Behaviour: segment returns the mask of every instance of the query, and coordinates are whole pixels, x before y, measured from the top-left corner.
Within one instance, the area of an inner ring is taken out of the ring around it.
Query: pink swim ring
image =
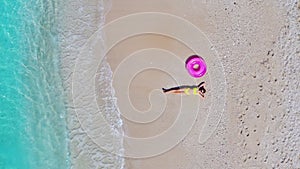
[[[188,72],[191,76],[195,78],[199,78],[205,75],[207,68],[206,64],[203,58],[197,55],[193,55],[188,58],[187,59],[185,63],[187,64],[185,65]]]

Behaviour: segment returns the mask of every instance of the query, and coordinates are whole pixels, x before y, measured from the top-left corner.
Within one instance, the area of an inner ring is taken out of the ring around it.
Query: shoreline
[[[66,98],[67,102],[69,139],[70,161],[72,169],[82,169],[103,167],[108,168],[123,168],[123,159],[107,151],[112,143],[116,150],[121,147],[121,139],[113,137],[107,140],[100,140],[105,147],[101,147],[94,142],[96,138],[91,139],[90,135],[88,135],[95,127],[100,130],[100,133],[104,133],[107,131],[101,131],[106,128],[105,124],[101,124],[94,126],[84,126],[84,121],[79,121],[78,118],[84,117],[90,120],[97,121],[95,108],[94,105],[87,105],[86,111],[81,110],[81,104],[86,103],[86,96],[82,95],[79,102],[74,102],[76,97],[72,88],[79,85],[84,85],[89,86],[88,82],[74,81],[74,73],[76,61],[81,58],[84,57],[86,61],[91,62],[93,61],[93,56],[83,56],[78,55],[80,51],[79,50],[94,33],[96,31],[104,24],[104,16],[107,9],[103,5],[108,5],[96,0],[92,0],[84,2],[78,1],[70,1],[72,0],[64,2],[63,16],[60,16],[64,26],[62,33],[62,56],[61,60],[63,84],[67,94]],[[116,117],[110,116],[105,116],[110,120],[114,121]],[[101,84],[109,86],[109,81],[105,81]],[[84,67],[79,69],[77,64],[77,70],[85,71]],[[109,77],[109,72],[104,74]],[[114,102],[113,97],[110,102]],[[117,122],[114,127],[118,127]],[[97,96],[101,99],[101,95]],[[72,105],[75,103],[80,105]],[[95,82],[99,80],[96,78]],[[110,93],[113,91],[107,91]]]
[[[287,58],[292,59],[287,55],[296,55],[295,48],[283,45],[293,39],[293,43],[298,43],[294,36],[296,25],[291,18],[297,18],[296,9],[296,4],[292,7],[293,13],[285,14],[288,4],[280,4],[271,0],[254,3],[222,1],[218,2],[196,1],[189,0],[183,2],[179,0],[172,2],[155,0],[150,2],[142,2],[137,0],[117,1],[112,1],[112,5],[108,4],[101,4],[96,0],[83,3],[75,2],[66,2],[71,9],[66,9],[66,31],[63,35],[66,39],[62,61],[64,83],[67,92],[71,93],[72,72],[78,50],[93,33],[100,27],[122,16],[139,12],[161,12],[170,13],[182,17],[196,25],[204,32],[218,52],[218,58],[223,65],[227,84],[226,103],[225,111],[217,129],[209,139],[203,145],[198,143],[199,135],[208,112],[211,97],[208,93],[208,100],[200,100],[204,104],[195,124],[184,140],[170,150],[156,157],[137,159],[125,158],[125,168],[135,169],[174,168],[184,169],[189,168],[267,168],[273,165],[283,167],[298,166],[296,157],[298,152],[289,152],[277,139],[285,140],[290,147],[297,148],[297,130],[288,131],[294,126],[283,127],[290,123],[298,125],[297,121],[293,120],[297,114],[296,98],[300,95],[290,95],[289,92],[297,88],[295,78],[291,72],[296,71],[297,59],[292,64]],[[116,73],[117,68],[127,56],[139,50],[147,48],[158,48],[173,52],[183,60],[188,55],[193,53],[189,48],[171,38],[155,35],[142,35],[126,39],[115,46],[107,55],[109,66],[104,63],[105,69],[111,68],[112,72],[99,72],[97,80],[98,101],[98,105],[105,105],[112,113],[120,110],[123,114],[126,101],[122,100],[124,91],[120,91],[126,84],[116,82],[110,73]],[[110,154],[100,148],[88,137],[78,121],[74,111],[74,105],[69,105],[68,109],[69,115],[68,121],[70,133],[71,168],[78,169],[99,166],[104,166],[110,168],[123,168],[124,159]],[[160,71],[149,70],[138,73],[132,80],[128,91],[131,102],[136,109],[145,113],[153,104],[158,104],[156,100],[149,100],[151,92],[162,87],[176,85],[173,79]],[[137,138],[141,138],[154,136],[162,132],[172,125],[178,115],[179,104],[180,98],[168,95],[165,112],[158,119],[148,124],[137,124],[123,117],[121,123],[113,120],[109,122],[121,131],[123,129],[125,135]],[[127,142],[123,142],[124,152],[136,145]],[[280,164],[282,152],[288,152],[285,164]],[[216,81],[208,75],[204,78],[210,91],[210,81]],[[178,68],[178,73],[184,77],[185,73],[184,68]],[[276,90],[286,88],[286,80],[291,87],[286,91]],[[283,63],[288,63],[290,68],[282,70]],[[108,87],[108,92],[100,93],[103,86]],[[280,132],[291,135],[291,139],[282,136]],[[104,98],[109,98],[110,104],[103,101]],[[293,23],[289,29],[283,25]],[[68,101],[72,102],[72,96],[68,95]],[[108,79],[102,81],[100,77],[104,76]],[[285,31],[288,32],[289,37],[285,38]],[[279,153],[270,153],[277,149]],[[109,85],[113,82],[113,88]]]

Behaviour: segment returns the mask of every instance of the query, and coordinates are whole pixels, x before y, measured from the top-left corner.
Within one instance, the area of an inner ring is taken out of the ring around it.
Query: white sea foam
[[[123,138],[122,123],[114,95],[114,91],[112,85],[112,72],[109,65],[106,60],[102,61],[98,68],[97,76],[94,80],[96,89],[95,93],[98,100],[98,109],[103,115],[110,128],[110,132],[109,137],[106,137],[101,140],[101,148],[92,138],[94,137],[87,134],[91,131],[97,131],[97,134],[101,137],[106,131],[100,132],[106,128],[105,124],[100,124],[94,123],[86,128],[84,128],[76,113],[76,105],[73,105],[74,101],[74,96],[72,96],[72,85],[83,83],[79,81],[72,81],[77,56],[81,48],[92,35],[105,24],[105,15],[108,11],[111,5],[109,1],[89,1],[89,2],[78,0],[73,1],[69,0],[65,2],[64,10],[64,14],[61,19],[64,23],[64,27],[62,33],[63,50],[62,63],[62,72],[64,79],[65,89],[68,94],[67,98],[69,102],[68,112],[69,114],[69,127],[71,166],[71,168],[92,168],[113,168],[115,169],[124,167],[124,160],[122,156],[123,152]],[[88,110],[83,115],[86,120],[92,121],[96,118],[97,112],[93,112],[94,108],[89,105],[87,105]],[[84,62],[92,62],[91,56],[84,56]],[[111,148],[118,152],[118,156],[109,152]],[[102,36],[100,32],[99,39]],[[99,46],[100,49],[104,47]],[[84,71],[84,69],[78,69]]]

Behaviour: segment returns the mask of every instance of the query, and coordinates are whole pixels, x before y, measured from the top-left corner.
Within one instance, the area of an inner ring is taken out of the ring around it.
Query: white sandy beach
[[[66,50],[62,59],[63,71],[66,91],[72,91],[72,83],[79,86],[86,82],[76,81],[72,75],[80,47],[102,26],[123,16],[140,12],[161,12],[176,15],[192,23],[203,32],[212,44],[212,48],[206,50],[214,50],[219,62],[208,66],[208,74],[195,82],[206,81],[207,92],[206,97],[199,100],[200,111],[191,130],[184,139],[171,149],[153,157],[137,159],[131,158],[122,158],[111,154],[98,145],[86,134],[86,130],[78,120],[78,116],[74,111],[77,105],[70,105],[69,110],[70,147],[72,168],[76,169],[101,168],[121,168],[136,169],[200,169],[204,168],[215,169],[220,168],[237,169],[249,168],[254,169],[269,168],[292,169],[300,168],[300,118],[298,101],[300,96],[299,91],[299,77],[296,73],[300,71],[299,10],[297,0],[286,2],[281,2],[269,0],[261,1],[246,1],[230,2],[223,0],[213,1],[175,0],[171,1],[159,0],[146,1],[130,0],[114,0],[103,3],[96,0],[90,0],[86,2],[70,2],[66,8],[66,15],[68,28],[64,34]],[[102,76],[103,70],[98,66],[98,74],[94,80],[98,96],[98,103],[100,107],[107,104],[112,106],[106,118],[110,118],[116,131],[124,130],[124,135],[136,138],[146,138],[159,135],[172,126],[179,114],[180,104],[180,96],[159,94],[160,88],[177,85],[171,76],[161,71],[152,69],[139,72],[130,83],[130,88],[126,91],[122,90],[128,85],[126,80],[112,79],[108,71],[106,82],[98,82]],[[182,60],[182,67],[176,68],[177,76],[186,76],[187,83],[194,81],[187,74],[184,68],[184,61],[193,51],[176,39],[155,34],[143,34],[125,39],[113,47],[106,56],[112,72],[116,73],[120,65],[124,64],[125,58],[137,51],[144,49],[161,49],[172,52]],[[165,109],[156,121],[145,124],[135,123],[121,116],[123,123],[118,124],[118,110],[124,113],[129,101],[123,99],[127,93],[132,104],[138,111],[146,111],[162,103],[161,98],[165,97],[167,101]],[[224,111],[219,121],[212,118],[218,125],[208,140],[200,144],[199,137],[206,123],[212,109],[219,109],[222,99],[225,99]],[[104,144],[111,145],[124,148],[124,155],[133,147],[139,147],[133,142],[127,142],[116,136],[109,140],[103,140]],[[223,66],[223,73],[226,90],[214,92],[220,79],[214,78],[219,76],[209,69],[219,64]],[[193,36],[193,32],[187,32],[186,36],[196,43],[198,37]],[[96,120],[95,112],[87,112],[89,120]],[[153,26],[159,29],[170,26],[163,22]],[[154,89],[156,94],[150,105],[149,96]],[[104,33],[103,44],[109,44],[109,38]],[[78,56],[86,59],[87,63],[94,61],[87,56]],[[103,125],[98,126],[90,125],[101,131]],[[74,95],[70,94],[68,100],[74,100]],[[101,92],[104,87],[108,88],[106,93]],[[172,27],[172,31],[176,31],[180,27]],[[189,99],[196,102],[192,95]],[[149,150],[156,149],[154,144]],[[115,92],[110,87],[111,81]],[[219,96],[219,103],[215,98]],[[132,67],[128,67],[128,73]],[[108,99],[104,103],[103,98]]]

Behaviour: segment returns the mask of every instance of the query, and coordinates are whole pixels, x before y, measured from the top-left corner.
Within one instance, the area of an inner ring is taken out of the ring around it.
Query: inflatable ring
[[[185,63],[187,65],[185,65],[188,72],[191,76],[195,78],[199,78],[203,76],[204,75],[205,75],[207,68],[206,64],[203,58],[197,55],[193,55],[188,58],[187,59]]]

